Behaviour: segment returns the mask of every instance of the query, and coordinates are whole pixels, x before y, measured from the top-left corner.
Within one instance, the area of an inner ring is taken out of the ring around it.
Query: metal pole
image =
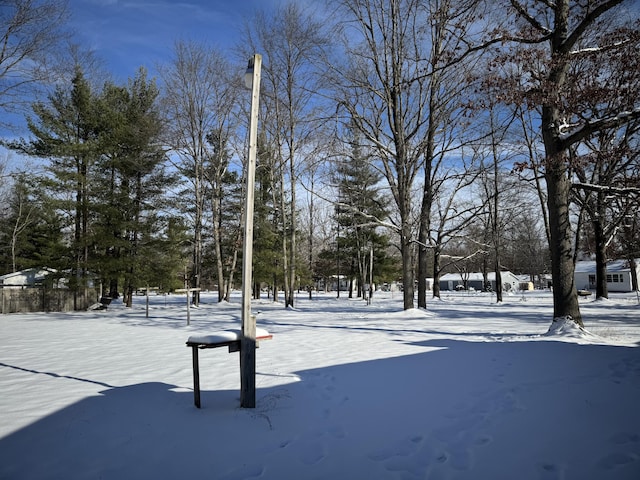
[[[258,119],[261,65],[262,57],[257,53],[249,61],[248,75],[252,73],[251,84],[252,89],[249,140],[249,149],[246,173],[246,185],[244,215],[243,267],[242,274],[242,335],[240,341],[241,399],[241,408],[255,408],[256,400],[255,375],[256,369],[256,319],[251,313],[252,274],[253,252],[253,227],[254,205],[255,175],[257,148],[257,127]]]

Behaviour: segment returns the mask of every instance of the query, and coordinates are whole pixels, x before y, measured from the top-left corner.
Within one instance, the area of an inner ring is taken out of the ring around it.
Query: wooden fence
[[[80,292],[75,292],[68,289],[45,288],[41,287],[19,288],[6,288],[0,288],[1,303],[0,301],[0,313],[57,312],[61,312],[79,310],[85,310],[90,306],[96,303],[98,299],[98,293],[96,289],[90,288]]]

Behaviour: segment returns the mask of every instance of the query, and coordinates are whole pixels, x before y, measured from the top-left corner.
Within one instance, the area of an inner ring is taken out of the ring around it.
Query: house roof
[[[0,276],[0,284],[7,285],[32,285],[37,282],[41,281],[48,275],[57,271],[54,269],[48,268],[32,268],[10,273]]]
[[[459,273],[449,273],[440,277],[440,281],[458,281],[462,282],[464,277]],[[465,276],[468,281],[483,281],[484,278],[482,272],[472,272]],[[517,280],[517,277],[509,271],[502,271],[501,274],[504,277],[509,277]],[[495,272],[488,272],[487,277],[488,281],[495,281]]]
[[[629,264],[628,260],[612,260],[607,263],[607,273],[624,272],[629,272],[630,270]],[[596,262],[590,260],[588,261],[580,261],[576,262],[575,271],[577,273],[596,273]],[[640,265],[640,259],[637,259],[637,264]]]

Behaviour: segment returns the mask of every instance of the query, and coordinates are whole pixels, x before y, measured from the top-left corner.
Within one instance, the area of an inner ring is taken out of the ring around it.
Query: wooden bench
[[[578,296],[585,297],[589,296],[593,293],[591,291],[587,290],[578,290],[577,292]]]
[[[193,378],[194,388],[194,403],[197,408],[201,408],[200,393],[199,366],[199,350],[224,347],[228,347],[228,353],[235,352],[240,350],[240,344],[241,330],[220,331],[210,335],[200,335],[192,336],[187,340],[186,345],[192,349]],[[260,328],[256,328],[256,349],[259,345],[258,341],[269,340],[273,338],[269,332]]]

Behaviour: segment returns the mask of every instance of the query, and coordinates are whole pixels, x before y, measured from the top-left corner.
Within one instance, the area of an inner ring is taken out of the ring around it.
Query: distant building
[[[30,287],[41,286],[46,276],[56,273],[56,269],[44,268],[31,268],[16,272],[10,273],[0,276],[0,287],[5,288],[26,288]]]
[[[630,266],[628,260],[613,260],[607,263],[607,290],[610,292],[629,292],[633,291],[632,287]],[[595,290],[596,286],[596,261],[577,261],[574,276],[576,288],[580,290]],[[636,272],[637,278],[640,278],[640,259],[636,259]]]
[[[440,290],[457,290],[466,289],[485,290],[489,289],[495,291],[496,287],[495,272],[488,272],[487,277],[488,286],[484,284],[484,278],[481,272],[467,273],[469,274],[452,273],[446,274],[441,277],[439,282],[440,286]],[[514,291],[520,289],[520,281],[516,275],[508,271],[501,271],[503,291]]]
[[[522,291],[531,291],[535,289],[535,287],[534,282],[530,280],[530,275],[516,275],[516,278],[517,276],[519,282],[518,289]]]
[[[53,312],[83,310],[96,303],[96,299],[100,297],[94,286],[94,282],[91,277],[87,282],[86,287],[81,290],[70,290],[68,279],[60,276],[57,270],[49,268],[30,268],[20,271],[7,274],[0,276],[0,313],[37,312]]]

